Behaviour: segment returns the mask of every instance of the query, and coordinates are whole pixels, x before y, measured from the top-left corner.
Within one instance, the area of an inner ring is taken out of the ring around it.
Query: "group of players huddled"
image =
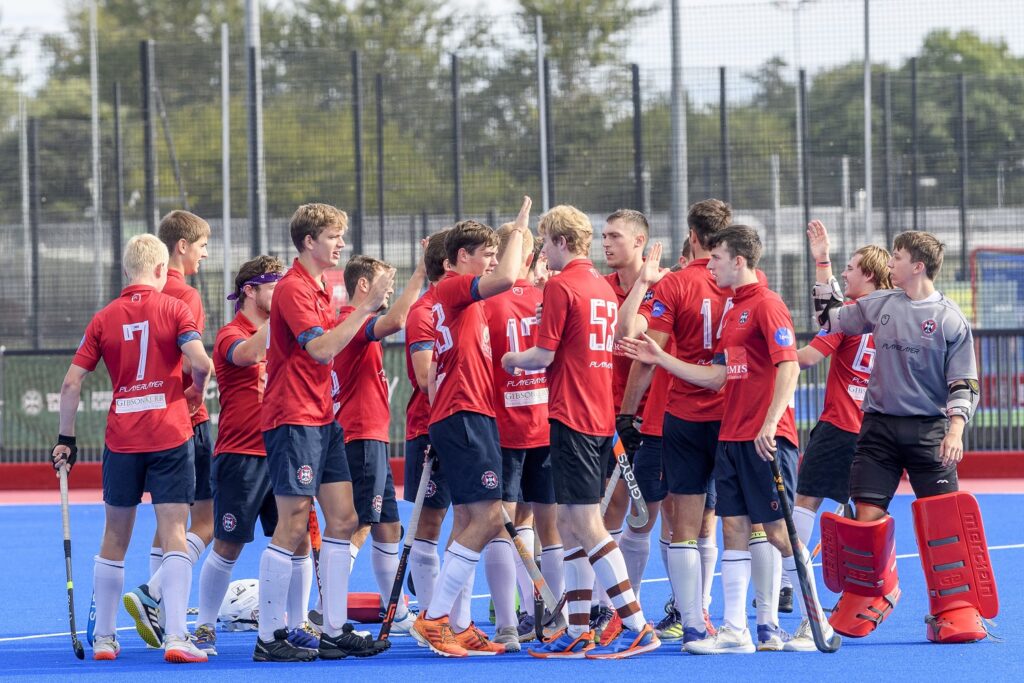
[[[496,229],[467,219],[428,237],[410,280],[393,303],[395,270],[382,260],[355,254],[343,268],[349,304],[336,311],[323,274],[340,263],[349,223],[345,212],[324,203],[299,206],[288,227],[298,255],[289,268],[270,255],[244,262],[234,281],[235,318],[218,331],[211,361],[201,341],[205,318],[198,293],[185,282],[205,258],[210,226],[189,211],[172,211],[161,221],[158,234],[131,238],[122,259],[129,286],[91,320],[63,383],[54,466],[70,468],[76,460],[75,419],[83,378],[103,361],[114,385],[101,464],[106,523],[94,571],[94,659],[116,659],[115,621],[120,597],[143,639],[171,662],[202,662],[216,653],[216,621],[236,561],[259,521],[270,540],[260,559],[257,661],[304,661],[377,655],[389,645],[355,629],[348,619],[349,571],[369,536],[374,577],[385,599],[395,581],[403,535],[389,461],[389,391],[381,342],[403,330],[411,395],[406,412],[405,498],[411,502],[427,477],[408,568],[420,607],[418,616],[400,599],[391,627],[445,657],[504,654],[542,634],[528,654],[538,658],[618,659],[646,653],[673,639],[692,655],[814,650],[817,641],[868,635],[888,616],[900,597],[889,504],[905,470],[916,495],[913,518],[929,593],[928,640],[963,643],[984,638],[998,603],[976,500],[957,488],[963,429],[978,405],[978,378],[970,326],[956,305],[934,288],[944,246],[927,232],[903,232],[889,251],[870,244],[850,255],[842,274],[845,296],[833,275],[827,230],[816,220],[807,229],[817,274],[813,298],[821,333],[799,348],[789,309],[757,268],[763,245],[755,229],[733,223],[729,205],[711,198],[689,207],[687,241],[676,266],[661,268],[661,244],[648,245],[648,220],[641,212],[626,209],[610,214],[601,233],[607,276],[589,260],[594,231],[586,213],[557,205],[538,219],[539,248],[529,226],[531,203],[526,197],[515,221]],[[831,357],[823,411],[800,460],[793,406],[798,373]],[[124,593],[124,559],[143,492],[150,493],[157,522],[147,583]],[[673,593],[659,624],[647,622],[638,596],[659,511],[661,552]],[[825,513],[820,524],[824,580],[841,597],[827,622],[821,617],[807,548],[824,498],[843,504],[847,514]],[[494,607],[495,634],[489,638],[470,619],[474,576],[482,559]],[[325,519],[318,567],[319,605],[307,614],[315,570],[310,555],[310,510],[315,496]],[[516,611],[532,602],[536,583],[527,568],[537,544],[542,580],[560,600],[543,615]],[[722,518],[724,619],[714,627],[707,612],[717,560],[717,519]],[[213,540],[201,568],[197,628],[190,634],[185,622],[193,568]],[[203,394],[215,373],[221,404],[216,447],[212,445]],[[778,614],[798,604],[805,619],[792,635],[779,628]],[[453,530],[439,558],[441,523],[452,506]],[[753,578],[757,631],[748,629],[746,601]],[[793,548],[785,519],[790,507],[801,546]]]

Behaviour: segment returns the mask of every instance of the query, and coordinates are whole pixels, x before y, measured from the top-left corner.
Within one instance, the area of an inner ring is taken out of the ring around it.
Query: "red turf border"
[[[959,468],[959,476],[964,479],[1013,479],[1024,478],[1024,451],[976,451],[967,453]],[[51,467],[44,463],[0,463],[0,490],[37,490],[56,489],[58,485]],[[69,480],[70,487],[76,489],[102,489],[101,469],[99,463],[79,463],[74,469],[74,475]],[[404,486],[404,459],[391,458],[391,465],[395,486]]]

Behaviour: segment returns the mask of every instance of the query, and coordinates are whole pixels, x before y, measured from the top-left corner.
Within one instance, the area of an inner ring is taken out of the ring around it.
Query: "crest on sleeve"
[[[788,327],[780,327],[775,331],[774,338],[776,344],[783,347],[787,347],[793,345],[793,333]]]
[[[666,311],[666,307],[663,303],[659,301],[655,301],[652,307],[652,317],[661,317]]]

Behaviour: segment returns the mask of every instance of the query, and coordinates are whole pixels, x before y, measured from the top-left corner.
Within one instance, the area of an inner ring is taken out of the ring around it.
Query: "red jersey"
[[[486,317],[478,288],[479,276],[449,272],[436,284],[432,314],[435,330],[436,393],[431,410],[429,424],[434,424],[458,412],[467,411],[494,417],[492,356]]]
[[[724,410],[719,437],[719,441],[752,441],[761,429],[772,399],[775,383],[775,364],[786,361],[797,361],[794,329],[790,313],[780,296],[759,282],[741,287],[734,292],[732,306],[722,317],[721,333],[713,363],[727,366],[727,379],[724,389]],[[795,445],[799,445],[792,404],[785,409],[777,428],[777,436],[786,438]]]
[[[612,391],[614,403],[614,410],[617,415],[620,411],[632,363],[631,359],[623,355],[613,355],[613,382]],[[603,276],[614,292],[618,306],[621,307],[628,295],[629,291],[622,288],[617,271]],[[643,414],[649,390],[642,398],[637,410],[637,414]]]
[[[501,366],[501,359],[506,352],[524,351],[536,346],[537,330],[536,306],[542,302],[542,292],[527,280],[518,280],[511,289],[486,301],[485,306],[492,348],[494,381],[494,405],[497,417],[500,446],[511,449],[528,449],[548,446],[550,437],[548,418],[548,390],[545,370],[527,371],[518,376],[509,375]]]
[[[99,311],[90,322],[72,363],[92,372],[100,360],[104,361],[112,383],[113,397],[106,423],[105,444],[111,451],[119,453],[147,453],[176,448],[193,436],[192,426],[182,384],[182,356],[180,347],[188,341],[201,339],[198,328],[187,306],[178,299],[164,295],[147,285],[130,285],[122,290],[120,297]]]
[[[184,301],[188,307],[194,319],[200,335],[204,335],[205,325],[205,314],[200,295],[198,291],[186,283],[183,273],[175,270],[168,269],[167,283],[161,293]],[[191,423],[193,427],[209,420],[209,415],[204,402],[196,413],[191,416]],[[185,374],[183,378],[183,385],[186,389],[193,384],[191,375]]]
[[[640,314],[646,318],[650,330],[669,334],[675,345],[675,357],[687,363],[711,366],[723,314],[729,304],[732,291],[718,287],[712,274],[707,270],[708,258],[691,261],[683,270],[667,273],[656,285],[653,298],[641,307]],[[669,391],[668,412],[677,418],[694,422],[721,421],[725,394],[706,389],[675,378]]]
[[[380,341],[374,336],[373,327],[379,317],[375,316],[368,319],[343,350],[334,359],[334,369],[338,379],[340,408],[336,416],[344,431],[345,443],[355,440],[389,441],[390,406],[388,381],[383,365],[383,350]],[[337,321],[339,325],[355,311],[354,306],[342,306]]]
[[[435,332],[431,309],[434,303],[434,289],[432,285],[411,307],[407,316],[405,332],[405,349],[407,373],[412,387],[412,393],[407,404],[406,415],[406,440],[411,440],[427,434],[430,411],[430,406],[427,394],[419,389],[412,360],[412,352],[433,350]]]
[[[873,363],[875,351],[872,334],[849,336],[839,332],[815,336],[809,344],[825,356],[834,355],[829,370],[825,393],[824,409],[819,419],[848,432],[859,433],[863,417],[861,405],[865,395]]]
[[[254,416],[259,415],[266,382],[266,360],[247,366],[238,366],[229,361],[229,357],[238,344],[251,338],[257,331],[257,326],[242,313],[238,311],[233,320],[219,330],[214,344],[213,359],[220,395],[220,411],[216,444],[214,455],[227,453],[265,456],[265,448],[259,425]]]
[[[277,284],[273,293],[268,340],[266,389],[261,411],[261,431],[269,431],[283,424],[313,426],[323,426],[335,419],[331,397],[331,378],[332,366],[318,363],[305,349],[305,345],[331,328],[334,323],[330,292],[326,290],[323,278],[315,280],[296,258],[292,266]]]
[[[660,367],[656,367],[647,394],[648,399],[642,414],[643,418],[640,430],[640,434],[661,438],[663,434],[664,416],[666,412],[670,388],[674,378],[670,373]],[[666,344],[665,350],[670,354],[674,354],[675,348],[674,341],[670,338]]]
[[[549,280],[543,289],[543,310],[537,346],[557,353],[547,371],[549,390],[549,416],[576,431],[593,436],[612,436],[615,429],[615,407],[612,397],[612,351],[618,308],[613,289],[588,259],[579,258],[572,261],[560,273]]]

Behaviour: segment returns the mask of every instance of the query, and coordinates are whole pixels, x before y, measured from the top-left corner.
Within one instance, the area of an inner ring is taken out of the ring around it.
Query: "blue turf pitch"
[[[253,633],[219,633],[219,655],[208,664],[184,667],[165,664],[157,651],[149,650],[130,627],[130,618],[122,610],[117,621],[123,650],[117,662],[93,662],[87,645],[85,662],[75,660],[68,637],[60,515],[58,506],[0,506],[0,564],[3,568],[0,594],[0,680],[64,679],[72,675],[136,681],[165,680],[186,675],[191,680],[269,680],[297,674],[314,677],[343,676],[346,680],[405,681],[417,676],[458,676],[461,682],[499,678],[580,676],[585,681],[631,678],[632,682],[687,679],[702,682],[754,680],[804,681],[881,680],[1024,680],[1022,589],[1015,572],[1024,570],[1024,534],[1018,513],[1021,495],[979,495],[1001,597],[1001,612],[994,630],[1002,639],[961,646],[939,646],[925,642],[923,618],[928,606],[909,512],[910,497],[898,496],[891,509],[897,521],[897,549],[903,592],[899,607],[878,632],[863,640],[847,640],[835,655],[771,653],[734,657],[697,657],[680,654],[678,644],[666,643],[658,652],[627,661],[539,661],[524,654],[445,661],[416,646],[408,637],[394,638],[392,650],[374,659],[288,665],[252,663]],[[103,522],[102,505],[76,505],[71,508],[78,625],[84,631],[91,590],[92,557],[97,550]],[[126,565],[126,588],[146,579],[149,546],[154,526],[152,510],[142,505]],[[655,545],[640,596],[648,619],[659,620],[670,587]],[[256,577],[262,539],[246,550],[236,566],[234,578]],[[351,583],[352,590],[376,591],[367,557],[359,557]],[[487,627],[487,588],[481,567],[475,585],[474,618]],[[721,621],[722,593],[717,578],[711,612],[714,621]],[[782,614],[782,628],[796,629],[797,617]],[[835,599],[818,582],[825,605],[830,606]],[[199,578],[195,578],[191,605],[196,605]],[[410,507],[401,502],[404,518]]]

